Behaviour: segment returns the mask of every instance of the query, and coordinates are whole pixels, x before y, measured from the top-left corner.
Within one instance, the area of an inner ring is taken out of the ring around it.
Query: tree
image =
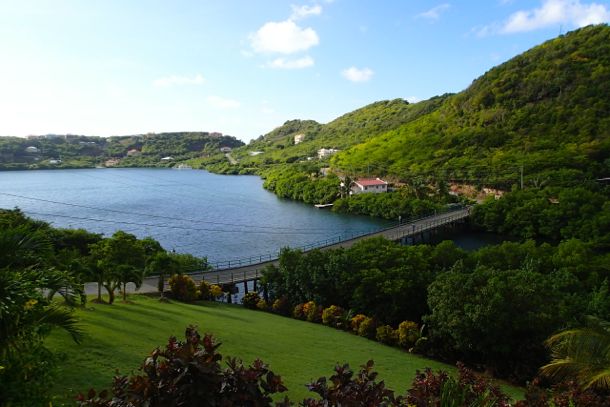
[[[542,374],[557,379],[575,380],[583,389],[594,388],[610,390],[610,323],[590,316],[585,327],[565,330],[549,337],[546,342],[551,351],[552,361],[541,368]]]
[[[178,272],[179,264],[175,258],[166,252],[160,251],[155,253],[147,259],[146,270],[147,274],[158,274],[158,290],[162,297],[164,296],[165,278],[166,277]]]
[[[72,302],[75,290],[74,281],[68,274],[48,267],[52,253],[49,239],[38,230],[29,230],[24,225],[0,227],[0,405],[43,405],[48,403],[47,393],[52,384],[50,371],[53,364],[53,356],[43,345],[42,339],[54,328],[61,328],[70,333],[73,339],[78,342],[83,336],[76,319],[70,309],[52,302],[46,294],[62,289],[67,300]]]
[[[143,270],[145,266],[145,250],[143,246],[134,235],[126,233],[122,231],[116,231],[111,238],[106,238],[91,246],[91,252],[96,262],[98,273],[98,288],[100,281],[108,293],[110,305],[114,302],[115,295],[115,291],[122,283],[124,288],[127,282],[133,282],[137,285],[141,282]]]

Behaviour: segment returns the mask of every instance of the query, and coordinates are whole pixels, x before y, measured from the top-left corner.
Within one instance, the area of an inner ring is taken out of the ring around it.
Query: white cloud
[[[222,109],[235,109],[240,107],[241,103],[236,100],[225,98],[217,96],[208,96],[207,101],[211,106]]]
[[[314,60],[310,56],[306,56],[301,58],[295,59],[287,59],[282,57],[274,59],[274,60],[269,62],[267,65],[269,68],[282,69],[300,69],[310,67],[314,65]]]
[[[156,87],[167,87],[183,85],[201,85],[205,83],[205,78],[200,74],[191,77],[185,76],[170,75],[170,76],[158,78],[153,81],[153,85]]]
[[[416,17],[429,19],[430,20],[437,20],[439,19],[441,14],[446,11],[451,7],[449,3],[445,3],[434,7],[431,9],[425,12],[420,13]]]
[[[341,73],[343,77],[353,82],[365,82],[371,79],[374,73],[370,68],[364,68],[360,69],[353,66],[343,70]]]
[[[484,36],[497,33],[508,34],[531,31],[551,26],[564,24],[569,27],[579,28],[591,24],[599,24],[610,20],[610,12],[606,6],[602,4],[594,3],[585,4],[578,0],[543,0],[541,7],[530,10],[521,10],[514,13],[504,22],[500,24],[495,23],[475,29],[478,36]]]
[[[320,15],[322,12],[322,7],[319,5],[308,6],[306,5],[299,6],[291,5],[292,12],[290,20],[297,20],[305,18],[311,16],[316,15]]]
[[[255,33],[250,36],[250,42],[254,51],[261,53],[273,53],[290,54],[308,49],[319,44],[319,38],[316,32],[311,28],[303,28],[299,26],[292,20],[277,22],[269,22],[265,24]]]

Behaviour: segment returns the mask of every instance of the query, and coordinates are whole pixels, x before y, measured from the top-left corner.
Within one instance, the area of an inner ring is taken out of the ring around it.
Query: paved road
[[[351,239],[338,242],[330,242],[326,245],[317,249],[324,250],[340,248],[348,248],[360,241],[364,239],[381,236],[387,239],[397,241],[405,238],[412,237],[427,231],[467,218],[470,214],[470,208],[465,208],[436,215],[373,233]],[[278,265],[278,260],[274,259],[269,261],[259,262],[255,264],[246,264],[221,270],[210,271],[203,273],[194,273],[190,275],[197,281],[204,279],[212,283],[218,284],[235,282],[241,282],[258,278],[265,267],[271,264]],[[157,291],[157,277],[147,277],[139,291],[145,293]],[[93,283],[87,283],[85,287],[87,294],[93,294],[97,293],[97,284]],[[127,292],[133,292],[135,287],[131,283],[127,288]]]

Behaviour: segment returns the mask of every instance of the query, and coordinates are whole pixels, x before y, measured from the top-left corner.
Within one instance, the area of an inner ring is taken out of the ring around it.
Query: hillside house
[[[173,157],[169,156],[161,158],[161,161],[168,162],[173,160]]]
[[[298,134],[294,136],[294,144],[296,145],[304,141],[305,137],[305,135],[303,134]]]
[[[388,188],[388,183],[384,181],[379,178],[373,179],[358,179],[353,182],[350,189],[350,194],[373,193],[380,193],[387,192]]]
[[[338,149],[330,148],[331,149],[321,148],[323,149],[319,149],[317,153],[318,154],[318,158],[321,159],[328,157],[338,152],[339,151]]]
[[[127,156],[138,156],[142,153],[139,150],[135,149],[129,149],[131,150],[127,151]]]
[[[220,151],[224,153],[230,153],[232,150],[232,148],[227,146],[222,146],[224,147],[220,147]]]
[[[38,153],[39,151],[39,149],[37,147],[33,146],[29,146],[24,150],[28,153]]]

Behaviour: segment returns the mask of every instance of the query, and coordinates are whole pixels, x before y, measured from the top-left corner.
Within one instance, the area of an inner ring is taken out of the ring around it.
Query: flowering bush
[[[247,308],[251,309],[255,309],[257,308],[257,304],[260,300],[261,299],[259,295],[255,292],[247,292],[242,299],[242,304]]]
[[[275,300],[272,305],[272,311],[275,313],[282,315],[287,316],[290,314],[291,310],[290,304],[288,301],[286,297],[282,297]]]
[[[312,322],[321,322],[322,312],[322,307],[317,305],[314,301],[309,301],[303,305],[303,313],[307,321]]]
[[[361,324],[367,317],[366,315],[362,314],[356,314],[351,320],[351,327],[354,332],[357,333]]]
[[[169,284],[172,295],[173,294],[174,298],[180,301],[190,302],[195,301],[199,297],[199,293],[197,287],[195,283],[191,277],[187,275],[183,275],[175,274],[169,280]]]
[[[375,337],[378,342],[383,343],[389,345],[395,345],[398,341],[398,331],[394,330],[390,325],[385,325],[377,327],[376,331],[376,335]]]
[[[322,324],[335,327],[340,327],[343,315],[346,313],[340,306],[331,305],[331,306],[323,310],[322,315]]]
[[[365,318],[360,324],[358,330],[358,335],[370,339],[374,339],[376,335],[376,322],[373,318],[365,317]]]
[[[304,312],[304,304],[297,304],[294,308],[292,312],[292,315],[294,318],[303,320],[307,317],[306,316]]]
[[[209,295],[211,300],[215,300],[221,296],[223,295],[223,293],[222,288],[218,285],[214,284],[210,286],[209,291]]]
[[[256,307],[256,308],[263,311],[267,311],[269,308],[269,306],[267,302],[262,298],[257,302]]]
[[[414,322],[410,321],[404,321],[399,324],[398,329],[398,341],[399,345],[403,347],[408,349],[414,346],[416,342],[420,337],[420,333],[418,325]]]

